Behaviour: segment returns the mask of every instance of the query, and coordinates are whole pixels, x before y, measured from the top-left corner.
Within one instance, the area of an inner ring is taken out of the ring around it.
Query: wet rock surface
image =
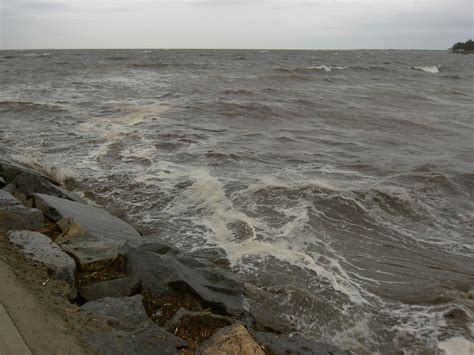
[[[41,229],[44,225],[44,219],[43,214],[38,209],[28,208],[23,205],[8,192],[0,190],[0,229],[5,231],[14,230],[24,230],[22,229],[30,230]]]
[[[268,350],[277,355],[295,354],[302,355],[348,355],[349,353],[323,343],[316,342],[299,335],[290,336],[280,335],[274,333],[264,332],[252,332],[253,337],[264,349]]]
[[[87,339],[90,344],[94,347],[99,354],[106,355],[154,355],[158,354],[163,355],[170,355],[179,354],[178,349],[185,347],[186,343],[157,326],[152,326],[136,329],[132,331],[127,331],[115,329],[108,331],[104,331],[91,334]]]
[[[126,246],[121,251],[128,258],[128,269],[130,274],[139,276],[145,289],[157,294],[163,293],[170,289],[180,292],[195,294],[201,301],[202,307],[208,307],[217,313],[237,316],[246,312],[243,294],[243,285],[230,273],[214,266],[206,260],[198,260],[166,244],[156,243],[152,244],[146,244],[135,248]]]
[[[144,322],[148,322],[149,320],[142,303],[143,299],[142,295],[137,295],[130,297],[123,297],[119,298],[111,297],[104,298],[96,301],[89,302],[80,307],[82,311],[102,316],[108,320],[109,324],[115,328],[123,330],[132,330],[134,329]]]
[[[163,327],[169,331],[172,332],[179,328],[183,321],[190,319],[195,319],[200,322],[203,322],[207,320],[206,318],[219,323],[224,324],[221,328],[230,325],[236,321],[231,318],[210,313],[205,311],[199,312],[190,311],[184,308],[180,308],[175,314]]]
[[[25,172],[28,172],[33,174],[42,175],[34,171],[30,168],[24,165],[5,158],[0,158],[0,175],[4,180],[6,184],[11,182],[18,176]]]
[[[96,300],[107,297],[126,297],[135,295],[141,291],[141,282],[139,278],[133,277],[127,277],[123,278],[116,279],[93,283],[80,288],[79,292],[83,298],[87,301],[91,301]]]
[[[28,258],[41,263],[47,267],[53,277],[67,282],[71,285],[75,287],[76,266],[75,261],[47,236],[36,232],[26,231],[14,231],[8,233],[9,240],[14,244],[20,246],[21,252]]]
[[[73,256],[81,270],[85,270],[90,269],[102,264],[109,263],[118,257],[118,252],[121,245],[120,241],[103,238],[99,238],[93,235],[85,235],[79,237],[59,242],[61,248]]]
[[[264,355],[265,353],[262,349],[253,339],[243,325],[239,324],[235,324],[230,326],[223,328],[218,331],[197,350],[195,354],[198,355],[220,355],[235,354],[258,355]]]
[[[83,203],[83,200],[76,194],[66,190],[46,178],[31,172],[24,172],[19,175],[3,189],[11,193],[22,193],[28,198],[34,193],[45,194],[78,202]]]
[[[169,321],[163,325],[164,328],[174,334],[187,341],[189,345],[188,351],[191,351],[195,349],[201,344],[208,339],[220,329],[230,325],[236,322],[236,320],[231,318],[214,314],[207,310],[199,311],[190,311],[184,308],[180,308]]]
[[[141,237],[135,229],[125,222],[118,218],[101,209],[87,205],[68,200],[42,194],[33,194],[36,207],[42,211],[47,216],[56,222],[65,217],[71,217],[78,224],[82,226],[88,233],[97,237],[120,241],[124,243],[128,240]]]
[[[108,331],[102,331],[90,335],[88,341],[97,349],[100,354],[178,354],[177,349],[188,346],[186,342],[160,327],[149,319],[142,304],[143,298],[140,294],[132,297],[114,298],[109,297],[87,303],[81,307],[82,311],[97,315],[106,319],[113,329]]]

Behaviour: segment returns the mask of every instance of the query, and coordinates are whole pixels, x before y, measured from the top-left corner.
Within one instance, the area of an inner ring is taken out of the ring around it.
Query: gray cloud
[[[426,48],[441,49],[449,47],[454,41],[463,40],[473,36],[473,6],[471,0],[396,0],[344,0],[176,0],[172,1],[166,0],[101,0],[1,0],[0,17],[1,27],[0,48],[111,48],[175,47],[180,48],[306,48]]]

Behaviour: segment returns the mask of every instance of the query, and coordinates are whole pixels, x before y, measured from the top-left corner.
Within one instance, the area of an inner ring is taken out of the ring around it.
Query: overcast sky
[[[397,48],[446,49],[456,42],[473,37],[474,24],[473,0],[0,0],[0,49],[25,48],[279,48],[310,49]]]

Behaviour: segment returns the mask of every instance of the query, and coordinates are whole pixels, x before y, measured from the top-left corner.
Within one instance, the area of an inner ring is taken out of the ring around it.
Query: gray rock
[[[255,235],[254,231],[250,225],[246,222],[241,220],[235,220],[227,224],[227,227],[231,232],[234,238],[233,241],[238,241],[242,242],[243,241],[254,237]]]
[[[117,330],[98,332],[91,335],[87,338],[88,343],[101,355],[158,355],[179,355],[177,349],[186,347],[187,343],[171,334],[165,331],[155,324],[132,331]]]
[[[0,158],[0,176],[4,179],[7,184],[14,180],[18,176],[25,172],[37,173],[25,165],[17,163],[13,161],[6,158]]]
[[[29,199],[23,194],[18,192],[14,192],[13,191],[12,196],[22,203],[25,207],[32,208],[33,208],[33,199]]]
[[[264,332],[253,332],[252,335],[257,342],[265,348],[270,350],[277,355],[295,354],[296,355],[347,355],[351,353],[342,351],[332,346],[314,341],[306,338],[301,335],[287,336]]]
[[[188,346],[186,342],[163,329],[149,319],[146,314],[142,303],[143,298],[140,294],[132,297],[118,298],[111,298],[109,297],[87,303],[81,307],[81,311],[100,316],[106,319],[110,325],[114,328],[112,331],[107,331],[95,333],[88,337],[88,342],[101,354],[177,354],[176,349]]]
[[[106,319],[111,326],[117,329],[124,330],[132,330],[137,328],[144,322],[151,321],[146,314],[143,304],[143,297],[140,295],[136,295],[131,297],[123,297],[119,298],[111,297],[102,298],[102,299],[86,303],[80,307],[82,311],[93,314],[99,315]]]
[[[232,324],[236,322],[234,319],[227,317],[219,315],[213,314],[207,311],[199,312],[190,311],[184,308],[180,308],[170,320],[164,324],[163,328],[173,333],[180,325],[182,321],[188,318],[192,318],[211,319],[216,322],[222,323],[221,328]]]
[[[249,310],[251,322],[256,330],[282,334],[287,334],[298,331],[293,322],[289,321],[281,312],[281,306],[282,298],[278,295],[288,295],[290,291],[285,289],[277,294],[269,292],[261,288],[248,283],[245,283],[245,295],[249,301]]]
[[[141,282],[139,278],[133,277],[126,277],[124,278],[116,279],[94,283],[80,288],[79,292],[84,299],[88,301],[96,300],[107,297],[125,297],[132,296],[140,292],[141,288]]]
[[[8,237],[11,242],[20,247],[23,254],[30,259],[44,264],[53,277],[68,282],[74,289],[75,285],[76,265],[73,259],[56,245],[50,238],[40,233],[28,231],[15,231],[8,233]]]
[[[135,248],[125,245],[120,252],[127,257],[128,272],[141,278],[143,288],[155,294],[161,294],[170,289],[175,291],[194,294],[199,298],[202,306],[211,308],[216,313],[238,316],[246,312],[245,302],[243,295],[243,284],[236,280],[236,276],[225,270],[220,269],[203,259],[197,259],[164,243],[156,243],[142,245]]]
[[[93,235],[84,235],[82,236],[78,236],[72,239],[65,240],[57,239],[58,243],[62,249],[74,257],[77,262],[80,269],[85,270],[90,269],[105,263],[111,262],[117,258],[120,247],[123,243],[119,241],[105,238],[99,238]]]
[[[12,207],[16,206],[20,204],[20,202],[16,199],[9,193],[3,190],[0,190],[0,207]]]
[[[257,355],[266,355],[259,344],[258,345],[242,324],[234,324],[219,330],[201,345],[195,352],[196,355],[221,355],[234,354]]]
[[[34,193],[39,193],[58,197],[82,203],[85,202],[76,194],[66,190],[52,183],[50,180],[35,173],[25,172],[18,176],[3,189],[13,194],[15,192],[24,194],[28,198]]]
[[[8,192],[0,190],[0,230],[8,231],[13,230],[29,230],[40,229],[44,227],[44,219],[43,214],[38,209],[28,208],[24,206]]]
[[[104,238],[121,242],[122,244],[129,240],[133,240],[140,237],[139,233],[127,223],[113,216],[104,210],[87,205],[68,200],[42,194],[33,194],[35,201],[35,206],[44,212],[44,214],[56,222],[65,217],[71,217],[77,224],[82,226],[90,234],[100,239]]]

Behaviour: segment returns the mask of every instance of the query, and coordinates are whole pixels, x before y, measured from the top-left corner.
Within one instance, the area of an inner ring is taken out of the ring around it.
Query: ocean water
[[[59,178],[74,177],[82,191],[156,235],[190,251],[225,256],[246,281],[249,307],[275,331],[295,332],[359,353],[468,354],[473,352],[473,299],[467,294],[474,286],[474,56],[449,54],[439,51],[109,50],[67,51],[0,51],[0,149],[19,161],[38,167]]]

